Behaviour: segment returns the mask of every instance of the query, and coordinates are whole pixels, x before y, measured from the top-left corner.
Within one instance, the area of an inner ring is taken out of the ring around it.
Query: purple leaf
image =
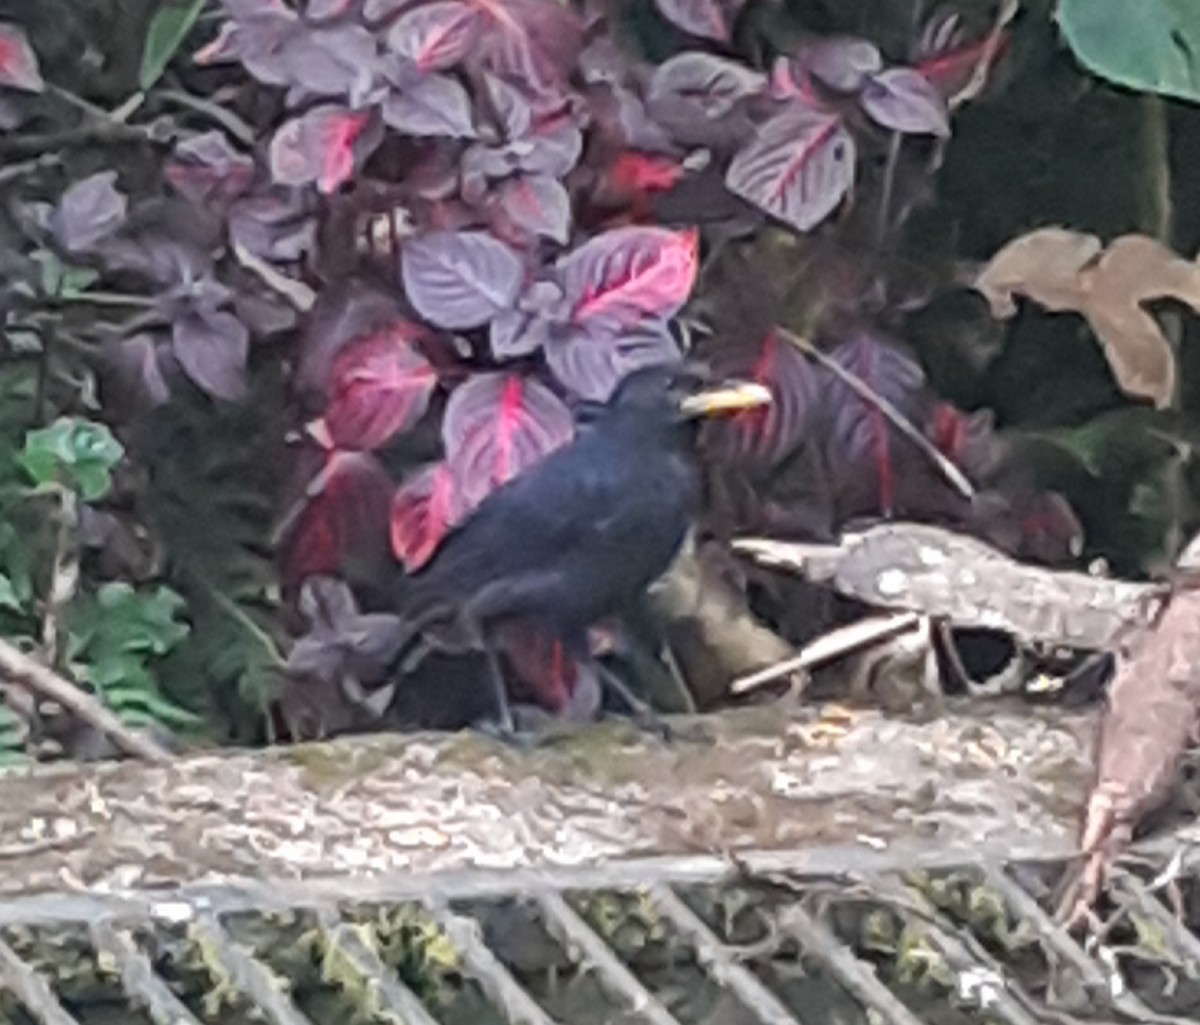
[[[515,86],[493,75],[485,74],[484,78],[485,88],[489,102],[502,127],[505,137],[510,140],[523,138],[530,132],[532,125],[532,110],[529,100]]]
[[[472,106],[470,98],[465,89],[457,80],[444,75],[430,74],[410,83],[402,90],[392,90],[384,101],[383,116],[388,125],[400,132],[414,136],[439,136],[455,138],[473,138],[476,134],[472,118]]]
[[[646,317],[666,319],[675,315],[687,300],[696,277],[698,261],[698,233],[693,230],[679,232],[657,227],[624,227],[611,230],[595,237],[558,261],[557,271],[571,309],[570,318],[575,325],[613,329],[632,327]]]
[[[361,25],[340,24],[321,28],[306,27],[295,32],[280,56],[280,71],[284,81],[280,82],[314,96],[340,98],[356,106],[363,102],[372,85],[377,46],[374,35]]]
[[[729,27],[724,4],[716,0],[655,0],[656,5],[664,17],[678,27],[692,35],[725,43],[729,38]]]
[[[185,140],[179,144],[164,170],[165,177],[180,194],[195,203],[201,204],[213,201],[229,201],[245,193],[254,180],[255,164],[251,157],[234,149],[222,131],[214,130]]]
[[[767,84],[766,76],[737,62],[697,51],[689,51],[673,57],[657,68],[650,81],[648,96],[651,107],[666,100],[686,101],[708,119],[717,119],[729,113],[739,101],[763,92]]]
[[[530,355],[548,343],[553,325],[537,313],[518,309],[502,311],[491,323],[489,329],[489,344],[492,355],[498,361],[515,359]]]
[[[49,217],[49,227],[57,242],[69,252],[79,252],[90,249],[116,232],[125,222],[128,208],[127,197],[115,188],[116,171],[103,171],[75,183],[62,195],[58,205]]]
[[[569,339],[547,343],[544,350],[547,365],[555,379],[584,401],[603,402],[610,398],[617,384],[630,372],[647,366],[677,362],[682,354],[664,322],[644,321],[627,332],[575,332]]]
[[[569,239],[571,223],[571,205],[567,190],[559,181],[547,175],[516,176],[500,184],[496,194],[497,209],[506,227],[511,226],[523,234],[547,238],[563,246]]]
[[[582,24],[575,13],[556,0],[474,0],[487,17],[487,23],[482,26],[476,56],[485,68],[498,75],[522,82],[536,95],[558,95],[565,86],[582,46]]]
[[[245,390],[244,376],[249,344],[249,335],[245,327],[231,313],[205,310],[187,315],[176,321],[173,328],[172,351],[185,373],[201,390],[214,397],[233,401],[243,396]]]
[[[412,305],[424,319],[437,326],[454,330],[470,329],[484,325],[500,312],[513,306],[521,289],[524,271],[520,258],[509,248],[486,232],[435,232],[407,241],[401,250],[401,271],[405,291]]]
[[[242,247],[252,254],[268,261],[289,263],[298,261],[315,248],[317,229],[315,215],[298,192],[290,190],[277,190],[275,194],[257,195],[237,202],[230,211],[229,224],[230,239],[233,244]]]
[[[442,427],[447,462],[453,473],[461,499],[467,511],[476,507],[487,495],[573,438],[574,424],[570,411],[543,383],[514,374],[486,373],[472,377],[451,394]]]
[[[365,0],[363,11],[364,17],[369,21],[382,21],[406,9],[416,6],[421,0]]]
[[[36,93],[43,92],[44,82],[40,72],[37,57],[29,43],[24,30],[18,26],[7,22],[0,22],[0,86]]]
[[[125,339],[114,345],[106,345],[103,350],[103,373],[100,379],[102,401],[126,412],[142,408],[154,408],[168,401],[171,393],[159,363],[157,343],[151,335],[139,334]]]
[[[353,341],[339,351],[333,362],[330,400],[318,429],[337,449],[376,449],[416,423],[424,414],[437,383],[435,370],[411,343],[421,332],[418,326],[400,321],[384,330]]]
[[[329,20],[353,14],[359,5],[359,0],[308,0],[305,10],[305,18],[311,22]]]
[[[372,118],[368,111],[357,112],[338,106],[326,105],[312,108],[304,114],[284,124],[276,133],[270,145],[270,168],[274,182],[287,186],[315,184],[321,193],[328,194],[337,190],[354,172],[365,157],[379,143],[380,133],[368,131]]]
[[[391,51],[409,60],[422,72],[446,70],[457,64],[472,51],[477,42],[482,19],[479,9],[461,0],[437,0],[407,13],[396,22],[388,34],[387,43]]]
[[[883,65],[882,56],[874,44],[864,39],[848,36],[827,38],[801,47],[794,62],[802,72],[809,73],[829,87],[840,92],[855,92],[862,86],[867,77],[880,71]]]
[[[808,231],[831,214],[854,182],[856,145],[838,116],[819,112],[795,100],[780,113],[759,127],[755,137],[733,160],[726,175],[726,184],[731,191],[801,231]]]
[[[945,100],[935,87],[919,72],[910,68],[893,68],[869,78],[860,95],[860,103],[868,115],[879,124],[892,130],[909,134],[930,134],[945,138],[950,136],[949,116]]]

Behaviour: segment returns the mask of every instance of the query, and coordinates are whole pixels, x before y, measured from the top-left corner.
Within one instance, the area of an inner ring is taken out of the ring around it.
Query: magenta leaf
[[[832,375],[825,383],[822,403],[832,427],[828,434],[827,448],[830,465],[843,468],[848,474],[861,476],[866,470],[878,485],[878,507],[888,513],[894,506],[897,485],[893,427],[876,403],[859,395],[849,384]],[[859,332],[831,352],[832,358],[910,419],[915,419],[925,386],[925,375],[914,359],[899,347],[882,342],[866,332]]]
[[[392,493],[392,481],[371,453],[334,451],[324,456],[323,464],[305,489],[298,507],[289,515],[290,525],[282,546],[281,557],[285,582],[295,585],[313,574],[341,574],[347,561],[359,556],[374,557],[379,549],[386,553],[388,523]]]
[[[445,75],[429,74],[407,83],[403,88],[390,91],[383,104],[383,116],[386,123],[399,132],[419,137],[473,138],[476,134],[473,119],[472,103],[466,89],[455,79]]]
[[[73,252],[80,252],[90,249],[111,236],[123,226],[127,216],[128,204],[126,196],[115,187],[117,176],[116,171],[103,171],[76,182],[63,193],[59,203],[50,216],[48,225],[56,240],[64,249]]]
[[[882,57],[877,47],[867,40],[855,37],[843,36],[826,38],[803,46],[796,55],[794,62],[798,70],[811,75],[832,89],[841,92],[854,92],[861,88],[868,77],[880,71],[883,66]]]
[[[222,131],[215,130],[186,139],[177,146],[171,159],[165,167],[164,174],[173,187],[186,198],[198,204],[214,201],[228,201],[239,197],[248,190],[254,179],[255,165],[251,157],[234,149]]]
[[[855,172],[855,143],[838,116],[814,110],[795,100],[781,112],[759,127],[754,139],[736,155],[726,174],[726,184],[732,192],[801,231],[809,231],[832,213],[853,184]]]
[[[655,70],[649,85],[648,99],[652,106],[667,100],[686,101],[704,116],[710,119],[720,118],[729,113],[739,101],[758,94],[765,90],[767,83],[766,76],[738,62],[697,51],[688,51],[671,58]]]
[[[513,306],[521,289],[524,271],[520,258],[509,248],[486,232],[466,231],[462,232],[435,232],[409,240],[401,250],[401,270],[405,293],[421,317],[438,327],[459,330],[483,326],[500,312]]]
[[[313,108],[304,114],[284,124],[276,133],[271,143],[269,157],[272,177],[276,183],[289,186],[315,184],[320,192],[327,194],[334,192],[351,176],[368,153],[379,143],[379,133],[368,131],[372,119],[368,111],[357,112],[338,106],[324,105]]]
[[[570,198],[565,187],[553,177],[546,175],[525,176],[521,175],[500,183],[495,195],[497,211],[503,222],[503,227],[516,229],[520,234],[550,239],[560,245],[565,245],[569,239],[571,224],[571,209]]]
[[[461,502],[458,498],[454,475],[446,463],[437,463],[420,470],[401,485],[393,496],[390,519],[391,550],[409,573],[415,572],[430,559],[450,529],[458,523],[462,514]]]
[[[930,134],[945,138],[950,136],[949,117],[946,102],[934,85],[919,72],[910,68],[894,68],[869,77],[858,99],[866,113],[879,124],[892,130],[909,134]]]
[[[172,353],[186,374],[201,390],[214,397],[232,401],[242,397],[245,391],[245,369],[249,345],[249,334],[245,326],[230,312],[202,310],[183,316],[174,323],[172,335]]]
[[[424,413],[437,383],[436,371],[410,342],[419,331],[415,325],[399,322],[386,329],[351,342],[340,350],[333,361],[329,403],[317,429],[336,448],[374,450],[416,423]]]
[[[393,25],[387,37],[387,45],[391,51],[409,60],[421,71],[438,71],[450,68],[462,61],[476,45],[483,19],[479,9],[462,0],[438,0],[407,12]]]
[[[677,231],[654,227],[624,227],[611,230],[593,238],[557,262],[558,275],[571,309],[570,318],[575,325],[605,329],[629,328],[648,317],[665,319],[675,315],[688,299],[696,277],[698,261],[698,234],[695,230]]]
[[[17,89],[28,92],[39,93],[44,90],[44,81],[41,75],[37,58],[23,29],[11,23],[3,22],[0,25],[0,86]]]
[[[729,38],[729,27],[724,6],[719,0],[655,0],[656,5],[664,17],[679,28],[692,35],[725,43]]]
[[[616,386],[628,373],[646,366],[674,363],[682,354],[664,322],[646,321],[631,329],[617,332],[576,332],[568,339],[548,342],[544,348],[546,363],[556,380],[584,401],[605,402],[610,398]]]
[[[722,374],[759,383],[771,389],[772,404],[712,422],[710,436],[722,458],[731,461],[749,460],[772,468],[787,459],[807,436],[817,409],[819,394],[819,379],[812,363],[793,345],[771,330],[758,348],[739,351],[736,355],[718,363]]]
[[[475,508],[487,495],[571,439],[575,430],[570,410],[544,385],[534,379],[513,374],[485,373],[471,378],[451,393],[442,428],[447,462],[451,468],[465,512]]]

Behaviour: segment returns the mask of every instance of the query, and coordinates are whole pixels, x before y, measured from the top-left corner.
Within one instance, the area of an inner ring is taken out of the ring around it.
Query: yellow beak
[[[760,384],[748,382],[730,382],[683,399],[680,404],[681,412],[688,417],[707,417],[739,413],[745,410],[769,405],[773,399],[770,390]]]

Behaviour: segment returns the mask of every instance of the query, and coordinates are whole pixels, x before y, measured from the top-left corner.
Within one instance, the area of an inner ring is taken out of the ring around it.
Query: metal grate
[[[751,852],[731,861],[700,857],[631,860],[600,867],[313,881],[300,884],[190,887],[167,893],[36,895],[0,903],[0,1021],[17,1025],[156,1025],[394,1023],[409,1025],[870,1025],[1069,1025],[1086,1022],[1187,1022],[1200,1016],[1200,853],[1175,840],[1145,847],[1115,877],[1099,939],[1082,946],[1046,914],[1064,862],[1052,860],[947,865],[936,852],[903,866],[873,851]]]

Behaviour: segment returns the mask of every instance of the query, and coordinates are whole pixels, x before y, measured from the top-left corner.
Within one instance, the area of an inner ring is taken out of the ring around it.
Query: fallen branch
[[[5,640],[0,639],[0,674],[13,683],[24,687],[41,697],[55,702],[72,714],[97,729],[123,752],[134,757],[157,762],[170,760],[170,752],[150,738],[132,731],[94,697],[24,653]]]

